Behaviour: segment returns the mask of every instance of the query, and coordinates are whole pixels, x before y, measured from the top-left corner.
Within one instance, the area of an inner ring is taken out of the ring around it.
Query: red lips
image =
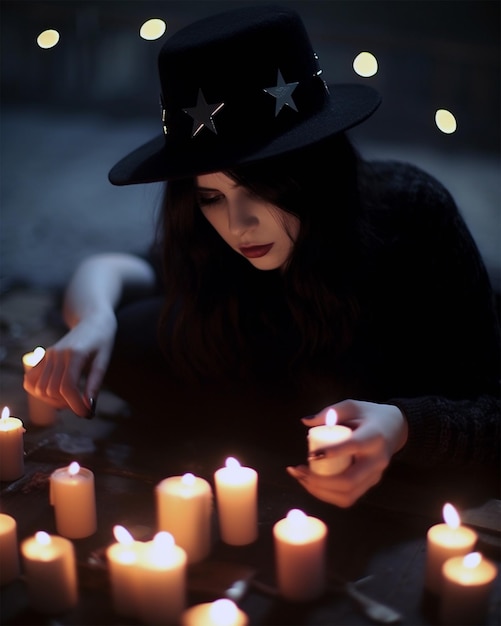
[[[247,258],[259,258],[264,256],[270,251],[274,244],[270,243],[265,245],[247,246],[239,248],[242,254]]]

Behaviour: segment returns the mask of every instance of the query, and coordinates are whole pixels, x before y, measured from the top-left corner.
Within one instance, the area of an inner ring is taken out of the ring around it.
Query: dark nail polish
[[[90,420],[91,419],[96,416],[96,399],[92,396],[89,400],[90,404],[90,409],[85,418]]]

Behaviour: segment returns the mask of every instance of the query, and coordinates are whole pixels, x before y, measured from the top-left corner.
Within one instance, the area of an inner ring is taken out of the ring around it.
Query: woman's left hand
[[[309,427],[325,424],[325,416],[330,407],[336,411],[339,423],[349,427],[353,430],[352,436],[347,440],[337,444],[335,454],[352,456],[353,462],[348,468],[338,475],[328,476],[314,474],[306,465],[287,468],[288,473],[295,478],[310,494],[323,501],[345,508],[351,506],[372,487],[379,482],[393,455],[405,445],[408,433],[407,421],[399,408],[393,405],[378,404],[364,401],[346,400],[324,409],[311,419],[302,419],[303,423]]]

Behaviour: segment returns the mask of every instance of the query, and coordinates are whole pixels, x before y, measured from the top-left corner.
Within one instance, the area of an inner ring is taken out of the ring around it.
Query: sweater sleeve
[[[477,247],[452,197],[440,183],[416,168],[406,169],[408,181],[400,194],[401,203],[397,211],[398,233],[390,245],[388,273],[391,277],[384,285],[395,314],[387,322],[386,345],[392,358],[399,361],[394,367],[393,374],[396,378],[400,375],[407,381],[390,389],[385,401],[399,407],[406,417],[409,427],[408,442],[396,457],[402,461],[420,467],[484,467],[499,472],[501,408],[499,380],[501,365],[499,319],[489,279]]]

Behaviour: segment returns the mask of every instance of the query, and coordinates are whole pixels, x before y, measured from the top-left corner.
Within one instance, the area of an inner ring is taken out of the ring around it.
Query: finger
[[[60,394],[65,400],[70,409],[77,415],[82,417],[86,417],[91,406],[86,404],[82,396],[79,386],[79,382],[86,364],[86,358],[81,355],[73,353],[68,356],[68,360],[60,381]]]
[[[87,398],[96,398],[102,385],[109,361],[109,354],[102,355],[100,352],[96,357],[91,366],[87,379],[85,390]]]

